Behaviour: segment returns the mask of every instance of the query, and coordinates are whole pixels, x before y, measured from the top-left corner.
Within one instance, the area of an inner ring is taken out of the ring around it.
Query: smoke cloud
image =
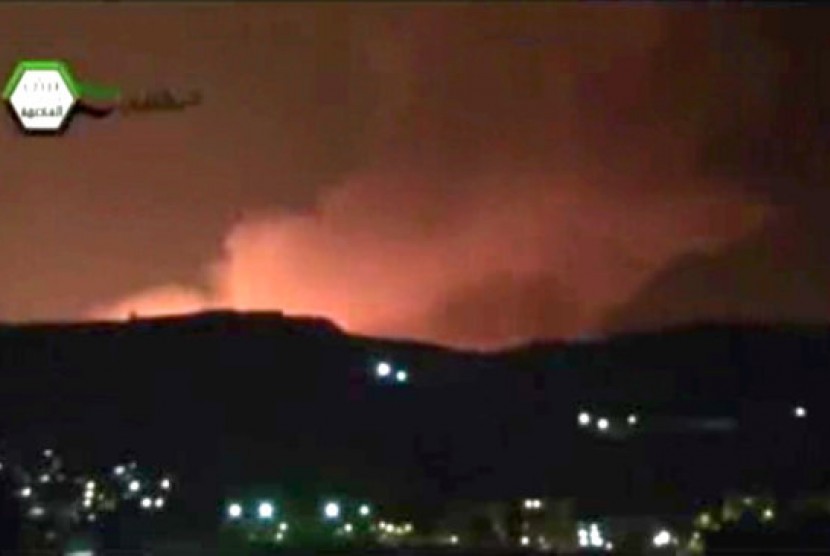
[[[776,51],[756,35],[753,16],[730,16],[718,27],[713,12],[658,9],[652,6],[616,8],[559,5],[380,9],[346,20],[351,69],[325,85],[348,91],[349,80],[360,74],[370,83],[375,107],[361,121],[343,126],[362,130],[349,136],[348,157],[306,210],[265,209],[243,217],[229,230],[214,261],[206,261],[201,284],[166,284],[95,307],[89,316],[110,318],[182,312],[219,307],[327,316],[350,331],[419,338],[464,346],[489,347],[541,337],[571,337],[596,331],[608,310],[633,296],[653,274],[684,254],[713,252],[757,230],[775,207],[767,196],[726,172],[714,172],[703,155],[715,139],[708,134],[729,110],[728,102],[750,97],[741,116],[748,121],[768,115]],[[729,71],[745,67],[744,61],[722,58],[719,43],[734,36],[757,42],[755,64],[766,71],[744,78]]]

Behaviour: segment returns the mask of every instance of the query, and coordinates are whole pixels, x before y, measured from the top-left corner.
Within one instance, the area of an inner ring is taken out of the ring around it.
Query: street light
[[[268,502],[261,502],[258,507],[258,515],[260,519],[271,519],[274,514],[274,507],[272,503]]]
[[[794,414],[796,418],[802,418],[806,417],[807,413],[807,411],[805,407],[801,406],[796,406],[794,409]]]
[[[138,492],[140,489],[140,482],[137,480],[133,480],[129,483],[128,487],[130,492]]]
[[[332,502],[325,503],[324,510],[324,516],[328,519],[337,519],[340,515],[341,510],[340,505],[336,502]]]
[[[239,519],[242,515],[243,512],[242,507],[239,503],[231,503],[228,507],[227,511],[228,515],[231,519]]]
[[[584,411],[579,413],[578,417],[578,421],[579,425],[584,427],[589,425],[591,421],[591,417],[589,413]]]
[[[392,368],[390,364],[386,362],[382,362],[377,365],[376,369],[376,373],[378,377],[384,378],[390,375],[392,371]]]
[[[402,383],[403,383],[407,382],[408,378],[408,374],[407,372],[403,370],[399,370],[396,374],[396,378],[397,382]]]
[[[664,547],[670,544],[672,539],[671,534],[667,530],[663,529],[653,536],[653,545],[656,547]]]
[[[364,517],[369,516],[371,512],[369,505],[365,504],[364,504],[359,507],[359,514]]]
[[[608,419],[604,418],[600,418],[597,423],[598,429],[601,431],[605,431],[609,428],[610,424]]]
[[[152,501],[149,497],[145,497],[143,498],[142,498],[140,503],[142,508],[145,509],[150,509],[152,505]]]

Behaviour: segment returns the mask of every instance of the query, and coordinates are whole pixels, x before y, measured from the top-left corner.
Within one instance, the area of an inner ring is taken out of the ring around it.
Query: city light
[[[353,531],[353,527],[351,523],[347,523],[344,525],[344,529],[346,533],[350,533]]]
[[[327,502],[324,507],[324,516],[328,519],[337,519],[340,515],[341,509],[339,504],[335,502]]]
[[[49,483],[51,479],[51,478],[48,474],[44,474],[40,476],[40,482],[44,484]]]
[[[285,522],[281,522],[279,525],[279,530],[283,532],[287,531],[288,529],[288,524]]]
[[[157,497],[154,502],[154,506],[158,509],[160,509],[164,507],[165,502],[164,498],[160,497]]]
[[[597,423],[598,429],[601,431],[607,431],[610,425],[609,420],[605,418],[600,418]]]
[[[522,546],[526,546],[529,545],[530,541],[529,537],[525,536],[522,536],[520,540],[520,542]]]
[[[49,449],[45,449],[43,452],[44,457],[47,458],[52,458],[54,454],[53,450]]]
[[[161,488],[165,490],[169,490],[171,487],[171,480],[167,478],[166,478],[162,480],[160,484]]]
[[[31,508],[30,512],[29,512],[31,517],[36,518],[42,517],[45,513],[45,511],[43,507],[39,506],[35,506]]]
[[[152,504],[152,500],[150,498],[146,497],[142,498],[140,503],[142,508],[147,509],[151,508]]]
[[[392,368],[390,364],[386,362],[380,362],[376,368],[376,372],[378,377],[384,378],[390,375],[392,371]]]
[[[580,426],[586,426],[590,425],[591,421],[591,417],[589,413],[585,412],[580,412],[578,416],[578,422]]]
[[[538,499],[526,499],[523,504],[525,509],[541,509],[542,505],[542,501]]]
[[[637,425],[638,421],[638,417],[634,414],[630,414],[627,419],[627,421],[629,425],[633,426]]]
[[[128,487],[130,492],[138,492],[140,489],[140,482],[137,480],[133,480],[129,483]]]
[[[269,502],[261,502],[258,507],[258,515],[260,519],[271,519],[274,514],[274,506]]]
[[[774,519],[774,511],[770,508],[766,508],[763,513],[763,518],[768,521]]]
[[[400,383],[404,383],[408,380],[408,376],[407,372],[403,370],[399,370],[396,374],[396,380]]]
[[[455,545],[459,544],[460,540],[458,536],[456,535],[451,535],[450,538],[450,543],[454,545]]]
[[[30,497],[32,493],[32,489],[29,487],[24,487],[20,492],[21,497],[26,498]]]
[[[364,504],[359,507],[359,513],[360,515],[365,517],[370,515],[371,511],[370,507],[366,504]]]
[[[658,548],[667,546],[671,543],[672,539],[671,533],[664,529],[654,535],[653,540],[653,545]]]
[[[794,409],[794,414],[796,418],[805,418],[807,414],[807,411],[805,407],[801,406],[796,406]]]
[[[124,466],[123,465],[119,465],[114,468],[114,474],[117,476],[123,476],[126,470]]]
[[[94,491],[96,484],[94,481],[91,480],[86,482],[85,487],[87,491]]]
[[[243,512],[241,505],[237,503],[233,503],[229,505],[227,512],[228,512],[228,516],[232,519],[237,519],[241,517]]]

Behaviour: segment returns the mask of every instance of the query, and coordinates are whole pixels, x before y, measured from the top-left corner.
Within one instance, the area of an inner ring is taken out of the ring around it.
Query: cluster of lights
[[[595,419],[591,414],[586,411],[583,411],[578,414],[577,419],[579,426],[583,428],[589,427],[595,423],[597,429],[601,432],[607,432],[611,427],[611,423],[608,417],[598,417]],[[626,418],[626,422],[630,428],[638,425],[639,421],[639,416],[631,412]]]
[[[21,509],[25,517],[36,521],[64,519],[60,516],[71,516],[72,526],[98,521],[99,512],[117,512],[121,503],[130,498],[130,494],[141,490],[132,484],[138,481],[135,477],[136,465],[116,466],[115,480],[109,475],[99,476],[91,473],[69,476],[65,470],[63,460],[53,449],[47,448],[40,452],[41,458],[35,469],[26,469],[20,463],[6,462],[6,467],[13,471],[12,475],[16,480],[16,492],[24,503]],[[165,506],[165,499],[158,493],[153,493],[145,488],[144,497],[137,501],[142,508],[160,510]],[[161,491],[169,491],[173,487],[170,478],[163,478],[160,482]],[[69,481],[77,490],[57,489],[59,485]],[[73,491],[74,495],[68,498],[61,493]],[[56,535],[52,529],[46,534]]]
[[[652,542],[653,546],[657,548],[664,548],[670,545],[677,544],[677,539],[669,531],[665,529],[661,529],[653,535]]]
[[[613,550],[613,543],[605,539],[598,523],[592,523],[585,525],[581,525],[578,530],[578,540],[580,548],[587,548],[604,549],[608,551]]]
[[[276,507],[274,503],[270,501],[265,500],[257,503],[255,511],[255,515],[259,520],[268,521],[274,519],[276,512]],[[227,508],[227,517],[232,520],[239,520],[243,518],[245,513],[242,505],[238,502],[231,502]]]
[[[409,378],[407,371],[402,369],[395,371],[390,363],[384,361],[377,364],[375,369],[375,373],[378,379],[387,380],[393,377],[396,383],[407,383]]]
[[[388,535],[404,536],[410,534],[414,531],[414,527],[412,523],[397,524],[388,522],[381,521],[378,525],[379,529],[384,533]]]
[[[538,499],[526,499],[523,503],[524,509],[529,510],[538,510],[542,508],[543,504],[542,500]]]

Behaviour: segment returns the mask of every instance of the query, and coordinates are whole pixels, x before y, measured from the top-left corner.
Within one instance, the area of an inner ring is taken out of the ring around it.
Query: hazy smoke
[[[541,336],[571,336],[595,330],[610,307],[623,303],[655,272],[683,253],[711,250],[757,229],[768,210],[739,179],[720,173],[703,175],[702,149],[711,147],[707,132],[728,113],[728,102],[751,96],[744,119],[768,115],[770,99],[753,96],[746,89],[766,90],[775,72],[752,74],[760,84],[728,72],[746,66],[745,61],[721,58],[718,44],[736,33],[755,37],[751,19],[728,19],[721,29],[704,10],[692,15],[651,8],[529,7],[376,10],[365,25],[352,24],[353,71],[372,81],[376,108],[358,123],[360,151],[317,200],[312,211],[265,213],[243,219],[227,233],[222,253],[206,267],[204,289],[185,285],[154,288],[92,311],[96,316],[117,317],[186,311],[215,306],[324,315],[350,330],[417,337],[466,345],[491,345]],[[766,69],[775,57],[760,46],[754,63]]]

